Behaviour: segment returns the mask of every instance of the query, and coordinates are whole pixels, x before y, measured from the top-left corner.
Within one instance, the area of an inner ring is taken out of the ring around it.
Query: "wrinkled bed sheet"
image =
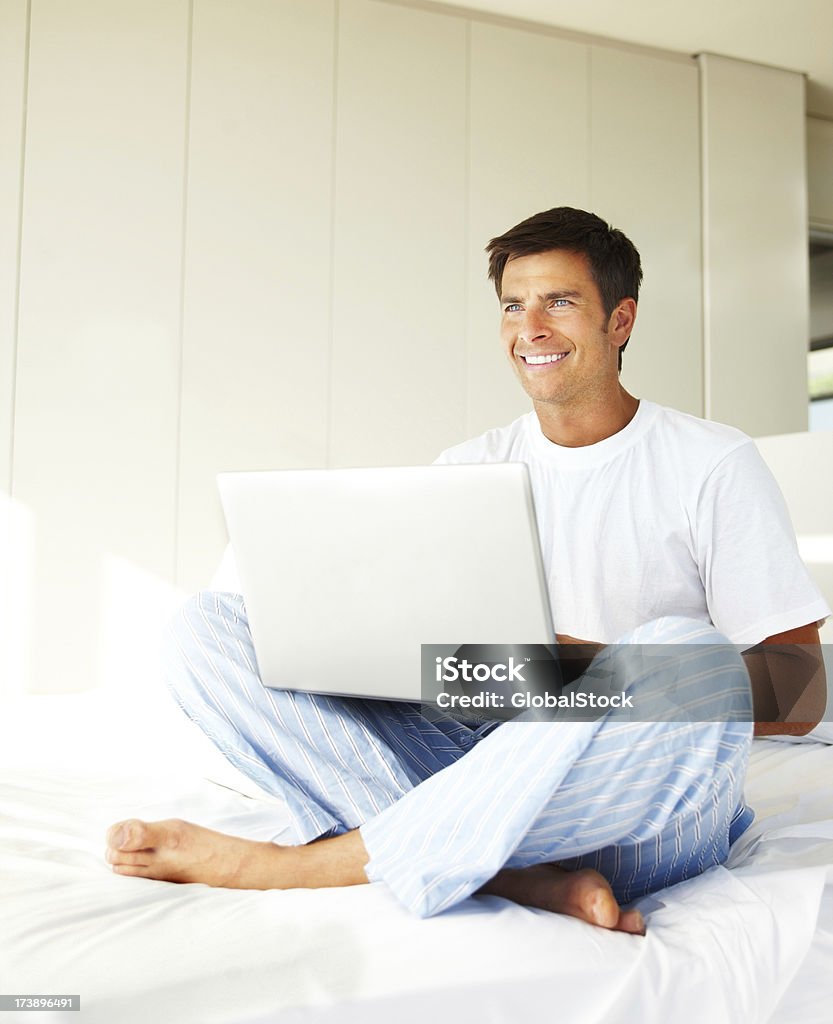
[[[0,709],[0,993],[81,994],[81,1013],[41,1012],[36,1019],[123,1024],[152,1021],[210,1024],[265,1024],[272,1021],[444,1022],[599,1021],[828,1023],[833,996],[833,747],[755,741],[746,791],[758,819],[734,848],[730,864],[640,902],[649,923],[646,939],[604,932],[574,920],[516,906],[495,897],[475,897],[431,920],[415,920],[399,907],[382,884],[342,889],[246,892],[114,876],[102,858],[105,827],[124,816],[185,818],[216,829],[279,842],[287,821],[282,804],[248,785],[175,710],[156,695],[125,712],[124,697],[103,693],[30,699]],[[3,1023],[33,1018],[4,1012]]]

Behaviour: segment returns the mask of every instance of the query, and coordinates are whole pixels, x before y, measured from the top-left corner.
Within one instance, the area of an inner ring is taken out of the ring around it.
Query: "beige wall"
[[[425,462],[449,445],[527,410],[497,347],[495,296],[484,277],[486,240],[532,212],[558,204],[587,205],[633,236],[642,253],[647,278],[636,331],[625,357],[624,384],[635,392],[698,414],[704,409],[699,72],[693,60],[438,11],[369,0],[30,0],[0,0],[1,44],[0,284],[0,476],[4,578],[15,580],[1,689],[66,690],[135,681],[156,670],[153,651],[160,623],[181,594],[206,583],[225,541],[213,475],[227,469]]]
[[[753,436],[806,430],[808,413],[806,359],[808,336],[808,292],[806,140],[803,75],[710,55],[700,56],[701,82],[704,255],[704,303],[705,407],[708,418],[731,422]]]
[[[812,226],[827,231],[833,231],[833,121],[808,116],[807,123],[807,164],[809,220]]]
[[[0,0],[0,694],[3,689],[3,680],[20,682],[23,672],[21,661],[24,649],[29,649],[29,638],[23,636],[23,625],[15,611],[27,603],[28,593],[15,551],[24,551],[23,527],[11,504],[13,431],[16,364],[17,311],[23,147],[24,143],[27,37],[27,0]]]

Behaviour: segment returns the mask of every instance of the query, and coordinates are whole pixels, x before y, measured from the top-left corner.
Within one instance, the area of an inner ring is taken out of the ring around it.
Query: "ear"
[[[636,319],[637,305],[635,300],[631,298],[626,298],[621,300],[613,311],[608,323],[608,332],[611,336],[611,340],[616,347],[620,347],[626,343],[630,336]]]

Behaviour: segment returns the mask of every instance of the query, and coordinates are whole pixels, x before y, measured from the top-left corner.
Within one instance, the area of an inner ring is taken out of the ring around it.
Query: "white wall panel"
[[[214,475],[223,470],[316,466],[325,465],[328,405],[331,260],[334,0],[296,2],[196,0],[194,11],[183,348],[183,380],[178,523],[178,581],[188,591],[206,585],[225,544],[225,532]]]
[[[704,54],[700,58],[703,142],[704,220],[704,299],[706,374],[706,416],[738,426],[753,436],[807,430],[806,350],[808,333],[807,194],[805,159],[804,79],[802,75]]]
[[[471,25],[467,365],[466,438],[512,420],[532,407],[501,350],[499,339],[499,307],[493,284],[486,279],[487,258],[483,250],[488,241],[533,214],[562,204],[584,208],[589,200],[588,93],[588,46],[543,34],[475,22]]]
[[[364,0],[344,0],[340,5],[338,64],[338,101],[330,464],[335,465],[425,462],[464,433],[465,227],[466,193],[466,22],[459,18]]]
[[[812,225],[833,230],[833,121],[812,117],[807,117],[807,165],[809,220]]]
[[[11,457],[17,298],[19,227],[22,173],[27,21],[27,0],[0,0],[0,494],[9,492],[11,485]]]
[[[28,603],[23,580],[19,579],[20,556],[26,549],[24,538],[20,535],[19,518],[11,500],[12,445],[16,350],[19,231],[22,177],[27,27],[27,0],[0,0],[0,697],[20,691],[23,685],[21,664],[25,649],[25,632],[18,616]]]
[[[172,572],[179,337],[179,304],[188,5],[185,0],[74,0],[35,0],[32,6],[14,460],[14,495],[31,517],[34,552],[35,619],[39,633],[30,658],[33,688],[56,691],[84,688],[101,681],[112,650],[109,631],[125,626],[122,662],[127,667],[152,641],[142,633],[144,608],[136,603],[122,624],[113,622],[114,609],[128,610],[135,593],[129,580],[136,574],[161,584]]]
[[[698,415],[703,414],[701,252],[698,73],[696,64],[620,50],[605,46],[591,47],[591,145],[590,149],[591,209],[625,232],[640,252],[644,276],[636,326],[623,358],[622,383],[631,393]]]

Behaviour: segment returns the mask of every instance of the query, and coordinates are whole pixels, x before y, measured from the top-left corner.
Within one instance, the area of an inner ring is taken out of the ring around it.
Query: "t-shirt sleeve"
[[[771,635],[824,619],[831,612],[802,562],[786,504],[777,484],[754,444],[748,440],[725,456],[707,476],[696,505],[695,539],[698,565],[712,622],[734,643],[750,647]]]

